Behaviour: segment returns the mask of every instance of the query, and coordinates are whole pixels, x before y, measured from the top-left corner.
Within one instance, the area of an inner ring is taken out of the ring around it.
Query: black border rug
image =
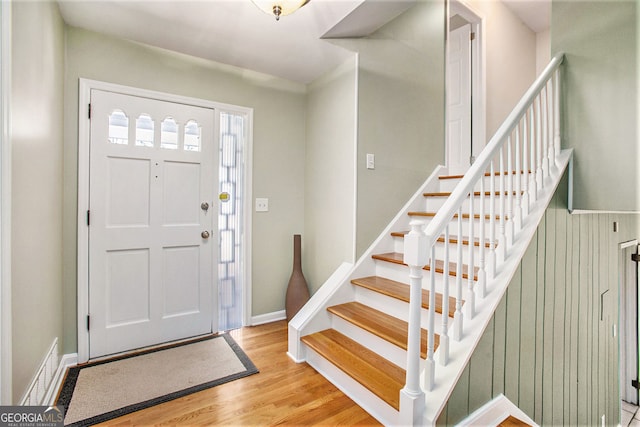
[[[80,373],[82,369],[156,352],[207,340],[220,338],[224,338],[245,368],[245,371],[240,372],[208,382],[200,384],[175,392],[145,401],[126,406],[121,408],[70,424],[64,426],[88,426],[100,423],[137,411],[172,400],[248,376],[258,373],[259,371],[249,358],[228,333],[214,335],[181,343],[148,350],[107,360],[69,368],[65,377],[56,405],[63,405],[66,414],[69,405]]]

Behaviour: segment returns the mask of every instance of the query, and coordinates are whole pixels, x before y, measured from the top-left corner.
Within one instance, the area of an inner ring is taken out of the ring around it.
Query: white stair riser
[[[332,315],[332,329],[336,330],[354,341],[383,357],[403,369],[406,369],[407,354],[405,350],[359,327],[336,315]]]
[[[409,304],[403,301],[398,300],[394,298],[382,295],[364,288],[360,288],[356,293],[356,301],[360,302],[370,307],[405,321],[408,321],[409,309]],[[441,334],[442,314],[436,313],[434,317],[435,319],[434,325],[435,323],[434,333]],[[422,325],[426,328],[427,322],[428,310],[422,308]]]
[[[486,218],[481,221],[480,219],[473,219],[473,235],[475,239],[479,239],[479,234],[481,223],[484,227],[484,237],[486,241],[490,241],[490,219]],[[466,237],[470,237],[470,219],[463,218],[461,224],[462,232],[462,236]],[[449,229],[450,235],[458,235],[458,219],[454,218],[450,224]],[[498,238],[500,230],[500,221],[498,217],[499,213],[495,211],[496,219],[494,219],[495,235],[495,241]],[[424,222],[427,226],[433,219],[433,217],[412,216],[413,219],[420,220]],[[505,217],[505,227],[507,227],[508,220]]]
[[[444,260],[446,246],[444,243],[436,242],[436,259]],[[449,244],[449,262],[458,262],[457,244]],[[400,237],[395,237],[395,244],[394,251],[400,253],[404,253],[404,239]],[[469,256],[469,245],[462,244],[462,260],[463,264],[468,262]],[[480,250],[479,246],[474,245],[473,248],[474,259],[477,263],[480,255]],[[485,245],[485,260],[489,249]]]
[[[408,267],[391,263],[380,261],[378,261],[376,267],[376,275],[407,284],[409,280],[409,271]],[[443,293],[444,279],[443,274],[437,273],[435,275],[435,290],[439,293]],[[449,276],[449,296],[455,296],[456,290],[456,276]],[[424,270],[423,273],[422,285],[423,289],[429,289],[430,271]],[[463,299],[467,299],[468,279],[462,278]]]
[[[447,197],[426,197],[424,207],[425,211],[430,212],[436,212],[443,206],[447,199]],[[489,214],[491,203],[493,203],[495,212],[499,212],[499,207],[502,202],[500,196],[494,196],[493,201],[490,196],[484,196],[484,208],[485,214]],[[479,196],[474,196],[474,200],[473,207],[476,214],[480,212],[481,201]],[[466,199],[463,203],[462,208],[463,213],[469,213],[470,199]],[[517,204],[517,195],[512,195],[511,197],[512,209],[516,209]],[[503,201],[505,205],[505,210],[509,202],[509,198],[506,194]],[[520,201],[521,206],[523,203],[521,194]]]
[[[452,192],[461,179],[457,178],[455,179],[439,179],[439,192]],[[520,174],[521,183],[520,184],[521,190],[525,190],[525,178],[529,179],[526,185],[528,189],[532,175],[528,174]],[[491,177],[484,177],[484,191],[490,191]],[[495,176],[494,187],[494,191],[500,191],[500,176]],[[513,181],[513,189],[516,189],[516,175],[512,173]],[[508,187],[507,175],[505,175],[504,186],[504,190],[506,191]],[[480,191],[479,181],[473,191]]]

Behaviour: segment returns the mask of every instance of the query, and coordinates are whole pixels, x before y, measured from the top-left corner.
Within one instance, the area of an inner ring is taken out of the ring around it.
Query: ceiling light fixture
[[[311,0],[252,0],[257,6],[267,14],[274,15],[277,21],[279,20],[280,16],[285,16],[290,14],[294,12],[309,2]]]

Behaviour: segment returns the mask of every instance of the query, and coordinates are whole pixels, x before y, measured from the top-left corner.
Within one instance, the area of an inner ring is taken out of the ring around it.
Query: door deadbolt
[[[205,211],[208,211],[209,207],[209,206],[208,202],[202,202],[201,205],[201,209]]]
[[[205,230],[206,231],[202,231],[201,236],[204,239],[208,239],[210,237],[210,233],[209,232]]]

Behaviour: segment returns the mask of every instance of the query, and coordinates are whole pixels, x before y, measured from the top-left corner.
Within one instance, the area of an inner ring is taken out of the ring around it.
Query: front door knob
[[[202,231],[201,236],[204,239],[208,239],[210,237],[210,233],[209,232],[205,230],[206,231]]]
[[[209,206],[208,202],[202,202],[201,205],[201,209],[205,211],[208,211],[209,207]]]

